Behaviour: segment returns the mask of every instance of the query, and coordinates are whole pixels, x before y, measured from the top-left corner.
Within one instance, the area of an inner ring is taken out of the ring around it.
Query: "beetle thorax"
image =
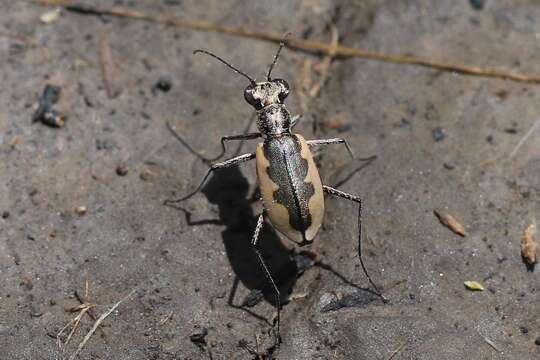
[[[271,104],[258,111],[258,118],[257,125],[259,130],[263,135],[267,136],[278,135],[286,133],[290,133],[290,115],[286,107],[282,104]]]

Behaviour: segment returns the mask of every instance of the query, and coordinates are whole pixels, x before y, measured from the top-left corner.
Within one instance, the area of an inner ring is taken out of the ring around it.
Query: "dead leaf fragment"
[[[447,227],[452,231],[457,234],[463,237],[467,236],[466,235],[465,229],[463,225],[462,225],[451,215],[447,213],[437,209],[434,209],[434,213],[442,224]]]
[[[465,287],[469,290],[476,291],[483,291],[484,289],[483,285],[476,281],[465,281],[464,283]]]
[[[61,9],[60,8],[56,8],[56,9],[49,11],[46,12],[41,15],[40,18],[41,21],[46,24],[49,24],[57,20],[58,20],[59,17],[61,13]]]
[[[536,227],[534,224],[530,224],[526,229],[523,235],[521,243],[521,255],[525,262],[529,265],[535,264],[538,260],[537,256],[537,252],[538,244],[535,239],[536,235]]]

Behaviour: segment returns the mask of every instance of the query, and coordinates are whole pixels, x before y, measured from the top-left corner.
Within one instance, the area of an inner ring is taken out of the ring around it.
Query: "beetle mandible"
[[[385,300],[369,275],[362,259],[361,246],[361,217],[362,203],[359,197],[322,184],[318,170],[313,159],[311,148],[322,145],[343,144],[352,157],[352,152],[346,140],[339,138],[316,140],[305,140],[302,136],[291,131],[298,121],[300,116],[292,117],[284,104],[290,90],[288,83],[284,79],[271,78],[272,71],[286,42],[282,41],[268,70],[265,81],[259,82],[218,56],[205,50],[195,50],[194,54],[201,53],[213,57],[250,81],[244,92],[244,98],[256,110],[258,132],[225,136],[221,138],[222,152],[215,159],[220,158],[225,152],[225,142],[232,140],[243,140],[263,138],[263,142],[258,144],[255,152],[242,155],[212,165],[197,188],[192,192],[180,199],[166,201],[172,203],[184,201],[200,191],[213,171],[233,166],[255,159],[258,179],[264,210],[258,217],[251,243],[261,265],[273,289],[277,305],[276,328],[276,340],[280,342],[279,332],[281,303],[279,290],[268,267],[264,261],[258,246],[259,236],[266,217],[274,228],[300,247],[312,243],[322,223],[324,214],[324,193],[343,198],[358,204],[358,250],[361,266],[366,276],[378,295]]]

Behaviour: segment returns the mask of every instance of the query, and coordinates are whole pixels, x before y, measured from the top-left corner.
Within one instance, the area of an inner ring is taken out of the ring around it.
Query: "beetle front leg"
[[[353,152],[348,143],[345,139],[339,138],[333,138],[331,139],[312,140],[308,140],[307,143],[310,146],[331,145],[329,144],[344,144],[351,157],[354,159],[355,157]]]
[[[291,118],[290,127],[290,129],[293,129],[298,123],[302,116],[300,115],[296,115]]]
[[[230,159],[226,161],[214,164],[209,168],[203,179],[199,185],[194,191],[183,197],[179,199],[173,200],[165,200],[165,205],[169,204],[176,203],[183,201],[189,198],[194,195],[201,190],[205,183],[208,178],[213,171],[217,169],[221,169],[231,167],[247,161],[251,160],[255,158],[255,153],[250,153],[242,155]]]
[[[323,185],[323,189],[326,193],[346,199],[353,202],[358,203],[359,207],[358,218],[358,252],[361,265],[364,272],[369,281],[377,293],[385,303],[387,300],[381,293],[376,285],[371,278],[364,264],[362,256],[362,250],[361,246],[362,240],[362,225],[361,221],[362,215],[362,203],[361,199],[357,196],[347,193],[325,185]]]
[[[254,133],[249,133],[234,135],[227,135],[222,137],[221,140],[222,149],[221,153],[217,156],[209,160],[215,160],[219,159],[225,154],[226,150],[225,143],[226,141],[237,140],[246,140],[255,139],[261,137],[261,133],[257,132],[252,132]]]
[[[276,330],[275,335],[276,345],[279,345],[281,342],[280,329],[280,314],[281,310],[280,293],[278,288],[272,276],[268,267],[264,261],[258,245],[258,241],[260,236],[260,233],[264,224],[264,213],[259,215],[256,227],[253,235],[251,244],[261,266],[264,270],[266,276],[271,284],[274,291],[276,305],[277,307],[276,326]]]

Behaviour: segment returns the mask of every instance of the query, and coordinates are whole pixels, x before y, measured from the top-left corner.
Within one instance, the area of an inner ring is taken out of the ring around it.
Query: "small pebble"
[[[485,0],[469,0],[471,7],[475,10],[479,11],[483,9],[485,4]]]
[[[4,211],[3,213],[2,211],[2,218],[5,219],[9,218],[10,217],[10,213],[8,211]]]
[[[445,139],[446,137],[446,135],[443,129],[439,127],[432,129],[432,136],[434,141],[439,142]]]
[[[82,216],[86,214],[87,210],[88,209],[84,206],[79,206],[75,209],[75,213],[79,216]]]
[[[128,173],[128,168],[124,165],[120,165],[116,168],[116,172],[118,176],[126,176]]]
[[[447,163],[443,163],[443,167],[448,170],[452,170],[456,168],[455,167],[453,164]]]
[[[537,337],[535,340],[535,345],[540,346],[540,337]]]
[[[158,80],[156,84],[154,85],[153,92],[160,91],[166,93],[172,88],[172,79],[168,76],[163,76],[158,79]]]

